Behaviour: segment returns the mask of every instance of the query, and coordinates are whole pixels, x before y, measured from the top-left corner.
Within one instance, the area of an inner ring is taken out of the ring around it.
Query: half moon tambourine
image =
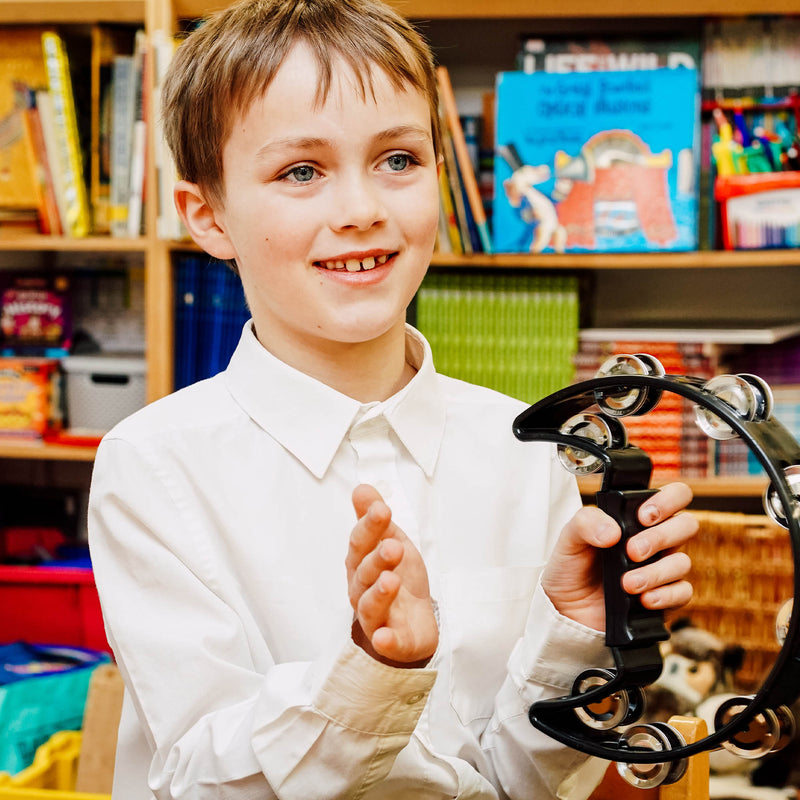
[[[793,614],[782,625],[782,644],[773,667],[755,695],[730,698],[718,708],[710,734],[688,745],[673,727],[664,722],[640,723],[645,707],[644,689],[658,678],[663,667],[659,642],[669,638],[662,612],[645,609],[636,596],[629,595],[620,587],[622,574],[636,565],[625,555],[626,540],[642,529],[636,514],[642,503],[656,492],[649,488],[652,460],[643,450],[628,443],[622,416],[647,414],[667,391],[692,401],[698,426],[713,439],[741,438],[761,464],[770,481],[764,496],[764,508],[771,518],[789,531],[794,563],[794,608],[799,607],[800,511],[800,445],[772,415],[772,392],[766,383],[754,375],[720,375],[708,381],[688,376],[666,375],[661,363],[649,354],[617,355],[605,362],[595,378],[569,386],[537,402],[516,418],[512,432],[520,440],[556,442],[560,463],[577,476],[603,472],[596,504],[619,523],[623,536],[617,545],[601,552],[606,609],[606,643],[614,659],[614,668],[589,668],[575,678],[570,695],[536,702],[529,710],[530,723],[550,737],[581,752],[616,762],[621,775],[632,785],[647,788],[676,781],[684,774],[688,756],[722,747],[744,758],[757,758],[784,747],[795,735],[794,718],[788,707],[800,696],[800,615]]]

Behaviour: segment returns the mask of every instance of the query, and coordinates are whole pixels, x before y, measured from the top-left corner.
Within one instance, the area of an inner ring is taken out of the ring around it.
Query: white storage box
[[[145,360],[144,357],[99,355],[71,356],[62,359],[62,365],[65,375],[65,391],[67,424],[69,428],[101,432],[107,432],[118,422],[145,405]]]

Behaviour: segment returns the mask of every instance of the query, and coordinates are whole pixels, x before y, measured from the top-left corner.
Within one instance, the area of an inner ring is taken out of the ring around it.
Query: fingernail
[[[649,594],[648,599],[648,607],[651,609],[657,609],[663,606],[664,600],[664,596],[662,592],[658,591],[654,591]]]
[[[630,543],[631,555],[637,557],[641,562],[650,555],[650,545],[647,540],[639,539],[635,539]]]
[[[658,520],[660,515],[657,507],[653,505],[645,505],[640,511],[640,519],[646,524],[653,524]]]

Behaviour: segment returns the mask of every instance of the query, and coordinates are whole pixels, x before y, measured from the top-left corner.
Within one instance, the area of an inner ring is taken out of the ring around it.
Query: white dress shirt
[[[553,797],[561,781],[586,758],[551,741],[531,727],[526,715],[533,700],[567,693],[581,668],[608,663],[602,635],[559,616],[537,583],[540,571],[558,532],[581,504],[574,480],[557,464],[551,444],[517,442],[510,428],[523,403],[435,373],[428,343],[412,327],[407,329],[407,359],[419,372],[399,393],[382,403],[362,404],[281,363],[258,343],[248,323],[227,370],[148,406],[107,433],[97,453],[90,500],[90,544],[107,632],[126,685],[115,775],[114,800],[247,798],[404,800]],[[378,663],[353,644],[344,560],[355,517],[349,497],[358,482],[373,483],[425,560],[440,620],[440,647],[425,669],[397,669]]]

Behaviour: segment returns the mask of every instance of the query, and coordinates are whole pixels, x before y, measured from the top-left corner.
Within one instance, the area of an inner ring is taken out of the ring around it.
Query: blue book
[[[175,294],[175,336],[174,381],[176,390],[194,382],[195,378],[197,327],[197,311],[199,303],[199,265],[197,256],[191,255],[180,258],[176,265],[175,277],[176,281]]]
[[[496,252],[634,252],[697,250],[699,141],[699,80],[696,68],[680,67],[638,71],[567,73],[500,72],[497,82],[495,185],[493,213],[493,238]]]

